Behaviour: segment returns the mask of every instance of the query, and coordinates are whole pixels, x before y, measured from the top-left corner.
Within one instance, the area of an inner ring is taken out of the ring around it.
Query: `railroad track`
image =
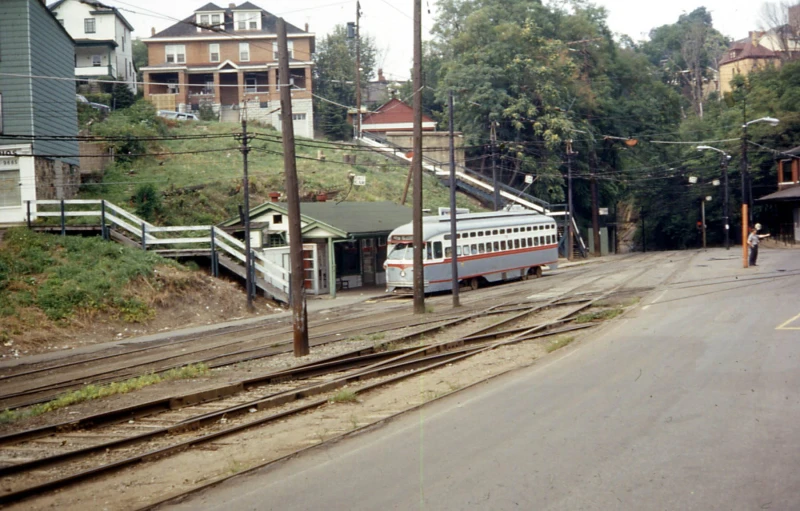
[[[364,350],[266,375],[225,388],[143,404],[133,408],[86,418],[70,424],[61,424],[0,437],[0,475],[3,479],[3,493],[0,504],[10,503],[156,457],[165,456],[193,446],[262,425],[324,404],[328,398],[313,398],[349,384],[371,380],[375,380],[357,390],[361,392],[465,358],[500,345],[552,334],[549,330],[563,324],[580,311],[606,295],[559,305],[560,297],[541,304],[522,305],[514,303],[495,306],[452,320],[452,325],[471,319],[495,314],[504,316],[500,321],[477,329],[456,340],[388,351]],[[569,308],[559,318],[534,327],[501,329],[536,313],[555,306]],[[406,335],[409,339],[418,337],[429,330],[443,327],[427,327]],[[588,327],[575,325],[559,331]]]

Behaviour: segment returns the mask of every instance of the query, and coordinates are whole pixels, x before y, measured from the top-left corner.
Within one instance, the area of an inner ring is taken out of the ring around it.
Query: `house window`
[[[121,41],[122,44],[121,45],[123,53],[125,50],[125,37],[123,34]]]
[[[212,14],[211,16],[211,20],[212,26],[216,27],[220,25],[220,15],[218,14]]]
[[[207,15],[200,15],[200,24],[204,26],[208,26],[209,22],[209,16]]]
[[[239,60],[243,62],[248,62],[250,59],[249,47],[249,43],[240,43],[239,46]]]
[[[167,82],[168,93],[173,94],[177,94],[179,89],[179,88],[177,80],[171,79]]]
[[[273,41],[273,58],[276,62],[279,58],[278,44],[277,41]],[[293,55],[293,41],[289,40],[291,41],[287,41],[288,53],[290,59],[294,58]]]
[[[100,55],[92,55],[92,66],[95,67],[101,67],[102,65],[102,56]]]
[[[84,30],[87,34],[96,32],[96,20],[93,18],[86,18],[84,21]]]
[[[205,87],[203,91],[204,94],[214,94],[214,81],[213,76],[209,76],[211,77],[206,77],[205,82]]]
[[[235,12],[234,17],[235,25],[237,30],[260,30],[260,26],[261,16],[259,12]]]
[[[250,21],[249,24],[249,29],[252,30],[257,30],[258,26],[258,23],[255,21]]]
[[[283,218],[281,214],[275,214],[274,216],[273,214],[273,219],[272,224],[275,225],[279,225],[283,223],[283,221],[282,223]]]
[[[185,63],[185,45],[165,45],[166,63]]]
[[[245,92],[248,93],[256,93],[257,91],[257,81],[256,77],[250,76],[252,77],[246,77],[245,80]]]
[[[210,62],[220,62],[220,49],[218,43],[209,44],[209,56]]]

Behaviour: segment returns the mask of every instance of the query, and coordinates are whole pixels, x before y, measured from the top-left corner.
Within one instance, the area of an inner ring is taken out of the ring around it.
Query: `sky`
[[[688,13],[703,5],[712,13],[715,29],[734,39],[746,38],[748,31],[761,29],[762,1],[732,0],[593,0],[594,4],[606,7],[608,14],[608,24],[613,33],[626,34],[636,41],[646,39],[649,31],[655,27],[676,22],[681,13]],[[385,76],[390,79],[407,79],[410,75],[413,52],[413,0],[361,0],[361,34],[373,37],[380,54],[377,67],[383,67]],[[281,0],[250,0],[255,4],[301,28],[308,22],[310,31],[320,39],[337,25],[355,21],[356,0]],[[197,8],[205,4],[209,0],[102,0],[107,4],[118,7],[135,28],[134,37],[145,38],[150,36],[151,26],[159,31],[189,16]],[[423,0],[423,37],[428,38],[436,16],[436,0]],[[217,0],[217,5],[224,6],[232,0]],[[245,0],[236,0],[238,5]]]

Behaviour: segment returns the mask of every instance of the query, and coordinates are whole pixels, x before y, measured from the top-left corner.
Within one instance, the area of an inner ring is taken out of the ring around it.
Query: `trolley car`
[[[475,290],[483,281],[496,282],[542,275],[542,267],[556,268],[558,259],[558,239],[556,223],[553,218],[529,211],[504,211],[491,213],[457,214],[456,236],[457,242],[456,255],[458,266],[458,281],[462,287],[468,286]],[[452,290],[452,270],[450,220],[448,216],[423,217],[423,241],[424,289],[425,293]],[[394,229],[389,238],[387,259],[384,265],[386,272],[387,292],[400,293],[410,293],[413,289],[413,258],[412,223]]]

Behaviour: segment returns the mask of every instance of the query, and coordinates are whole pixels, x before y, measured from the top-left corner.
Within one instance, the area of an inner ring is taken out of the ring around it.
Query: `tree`
[[[784,0],[777,2],[768,2],[763,4],[761,13],[760,28],[770,35],[772,49],[780,52],[781,58],[785,60],[796,58],[800,47],[798,40],[800,36],[800,3],[796,1],[788,1]]]
[[[149,56],[147,46],[144,42],[139,39],[134,39],[132,42],[132,52],[133,62],[137,72],[137,81],[143,81],[143,72],[139,70],[148,65]]]
[[[114,83],[111,94],[112,94],[112,109],[124,109],[129,107],[135,103],[136,99],[134,94],[126,83]]]
[[[337,139],[346,139],[351,137],[352,129],[347,123],[347,110],[341,105],[354,106],[356,102],[355,93],[355,73],[356,51],[355,40],[348,38],[345,26],[337,25],[334,30],[318,43],[314,61],[314,89],[318,98],[314,98],[316,128],[330,137]],[[373,38],[362,35],[360,47],[361,59],[361,75],[362,89],[374,74],[377,52]]]

